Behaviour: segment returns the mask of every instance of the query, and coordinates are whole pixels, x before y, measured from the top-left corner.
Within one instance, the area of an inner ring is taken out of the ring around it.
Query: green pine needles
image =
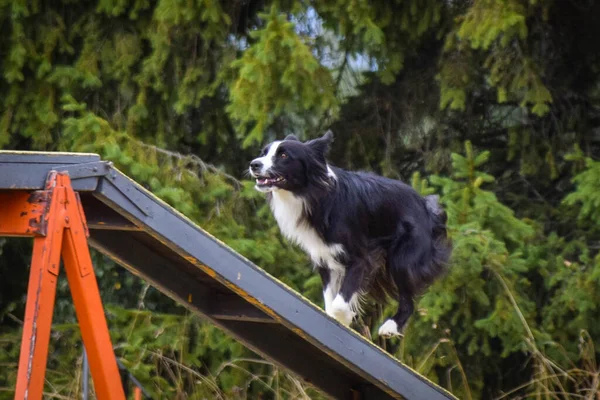
[[[254,1],[180,0],[0,1],[0,149],[95,152],[277,278],[322,307],[321,283],[304,254],[282,238],[263,197],[246,178],[247,165],[264,143],[294,133],[307,140],[330,128],[336,133],[329,160],[342,168],[369,170],[410,182],[422,195],[437,194],[446,209],[454,253],[448,274],[424,294],[402,340],[380,341],[374,329],[392,309],[371,309],[355,327],[406,363],[464,399],[510,398],[545,399],[593,398],[600,387],[597,344],[600,340],[600,126],[599,2],[531,0],[390,0]],[[255,355],[96,252],[93,256],[118,356],[157,398],[320,398],[318,393]],[[0,238],[0,398],[12,398],[30,243]],[[67,287],[58,287],[54,349],[50,359],[47,396],[74,398],[79,395],[79,340]]]

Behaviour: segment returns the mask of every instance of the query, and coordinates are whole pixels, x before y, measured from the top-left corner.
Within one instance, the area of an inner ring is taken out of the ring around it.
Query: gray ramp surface
[[[306,299],[200,228],[174,209],[94,154],[17,152],[0,151],[0,190],[42,190],[48,173],[52,170],[69,172],[74,189],[80,194],[90,231],[90,245],[205,319],[210,321],[260,355],[287,369],[333,398],[340,399],[418,399],[423,400],[454,399],[451,394],[409,368],[351,330],[344,327]]]

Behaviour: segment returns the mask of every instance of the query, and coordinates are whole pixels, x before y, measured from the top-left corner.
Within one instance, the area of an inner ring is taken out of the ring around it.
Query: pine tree
[[[235,2],[200,0],[196,2],[128,0],[33,2],[0,0],[0,49],[0,149],[95,151],[212,233],[318,304],[322,304],[319,278],[312,273],[305,255],[282,238],[263,199],[241,173],[263,143],[292,132],[308,139],[331,127],[337,136],[330,160],[341,167],[373,170],[387,176],[409,180],[424,194],[439,193],[448,212],[455,251],[450,273],[423,296],[404,341],[387,343],[394,354],[465,398],[496,398],[500,393],[539,398],[568,392],[587,397],[594,389],[594,343],[600,341],[597,289],[600,264],[598,253],[599,111],[597,25],[600,3],[533,0],[474,1],[398,0],[375,3],[362,0]],[[157,353],[174,354],[197,339],[211,351],[190,350],[181,360],[190,366],[195,380],[220,370],[219,379],[206,381],[204,396],[231,395],[245,378],[236,367],[220,369],[227,357],[242,357],[248,353],[214,328],[190,319],[179,307],[95,253],[100,282],[119,326],[114,333],[123,350],[120,354],[166,397],[172,397],[192,381],[191,375],[175,383],[165,368],[154,374],[157,358],[145,358],[142,343],[160,329],[190,338],[146,346]],[[22,314],[28,243],[2,239],[0,243],[0,313],[2,342],[0,363],[14,363],[17,325],[11,317]],[[54,359],[59,371],[75,363],[77,335],[65,327],[74,320],[64,286],[56,310],[66,325],[57,327],[67,340]],[[258,362],[243,365],[251,373],[279,376],[277,370]],[[123,321],[134,315],[141,317],[131,344]],[[67,388],[72,376],[65,373],[51,376],[57,387]],[[0,386],[11,386],[11,368],[0,370]],[[267,386],[253,385],[249,396],[260,393]],[[132,312],[142,294],[144,309]],[[196,327],[182,333],[178,323]],[[298,387],[285,379],[286,390]]]

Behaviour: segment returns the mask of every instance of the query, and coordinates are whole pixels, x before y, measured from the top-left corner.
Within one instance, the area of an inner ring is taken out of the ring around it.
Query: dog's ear
[[[315,139],[305,143],[318,153],[324,156],[327,154],[330,145],[333,141],[333,132],[329,129],[321,138]]]
[[[295,135],[291,134],[287,136],[283,139],[285,140],[292,141],[299,141],[299,140]]]

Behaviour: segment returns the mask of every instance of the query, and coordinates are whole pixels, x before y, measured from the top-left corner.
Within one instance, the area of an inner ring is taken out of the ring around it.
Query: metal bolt
[[[97,167],[93,167],[93,171],[96,172],[98,171],[98,168]]]
[[[65,217],[65,222],[68,223],[69,223],[69,217],[67,217],[69,216]]]

